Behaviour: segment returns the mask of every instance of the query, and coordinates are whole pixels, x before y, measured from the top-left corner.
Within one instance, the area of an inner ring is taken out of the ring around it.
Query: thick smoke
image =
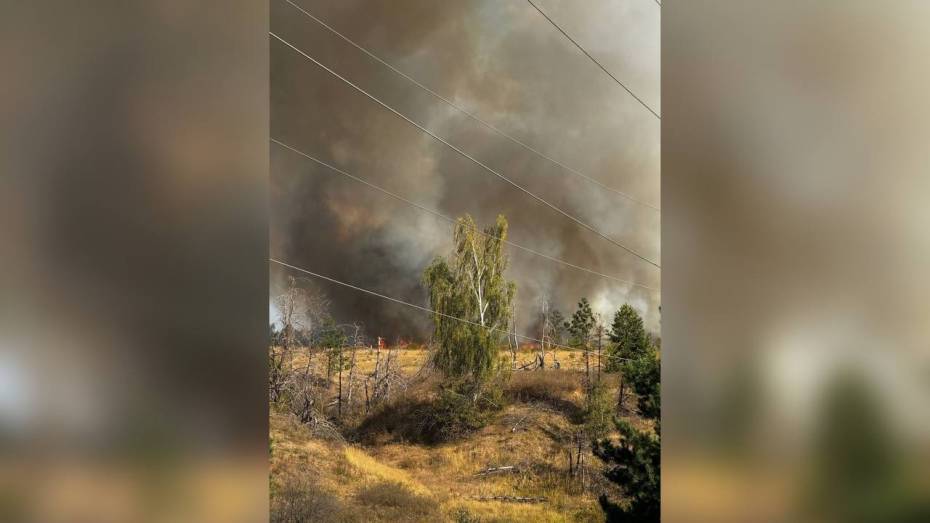
[[[300,6],[431,88],[547,154],[604,183],[655,205],[659,203],[659,121],[598,69],[525,2],[434,2],[425,0],[342,2],[300,1]],[[509,218],[511,241],[598,271],[658,288],[659,271],[532,199],[384,109],[272,37],[271,44],[271,137],[451,217],[471,213],[480,225],[490,224],[499,213]],[[420,274],[433,257],[447,253],[451,245],[449,224],[333,172],[272,143],[271,150],[271,254],[289,263],[425,306]],[[282,0],[271,1],[271,30],[388,104],[520,184],[654,260],[659,260],[659,213],[604,190],[536,156],[468,119],[361,53]],[[576,7],[548,2],[541,6],[652,107],[658,111],[659,11],[655,4],[646,1]],[[605,316],[627,301],[643,312],[649,329],[658,330],[659,292],[596,277],[511,248],[509,277],[517,283],[518,329],[533,336],[541,298],[545,296],[568,316],[583,295]],[[317,282],[333,303],[333,312],[340,321],[363,321],[371,335],[421,337],[428,334],[425,314],[328,283]],[[272,294],[279,292],[289,271],[272,265]]]

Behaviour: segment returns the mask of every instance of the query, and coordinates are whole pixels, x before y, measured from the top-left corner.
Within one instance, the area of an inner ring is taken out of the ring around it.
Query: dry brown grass
[[[289,473],[276,484],[270,505],[270,523],[291,523],[328,520],[333,521],[343,519],[346,511],[343,503],[337,496],[319,488],[312,480],[312,476],[295,473]]]
[[[402,427],[416,427],[417,406],[435,399],[435,382],[416,386],[382,406],[368,418],[370,431],[356,443],[341,444],[313,439],[305,429],[283,414],[271,415],[273,484],[292,472],[314,475],[316,488],[339,499],[346,509],[341,520],[402,521],[406,514],[420,514],[416,521],[552,521],[604,521],[596,500],[599,489],[609,489],[613,486],[593,481],[586,490],[568,476],[566,447],[571,435],[579,430],[577,415],[583,404],[582,375],[583,361],[559,353],[562,370],[515,371],[505,389],[508,404],[483,429],[457,440],[435,445],[411,444]],[[407,349],[398,355],[404,374],[411,375],[419,369],[427,353],[421,349]],[[545,503],[528,504],[478,500],[490,496],[546,497]],[[481,476],[475,474],[490,467],[514,465],[514,472]],[[594,478],[602,464],[590,454],[588,463]],[[358,353],[360,367],[374,364],[371,355]],[[605,375],[612,392],[616,394],[616,378]],[[529,360],[531,350],[520,356]]]
[[[407,485],[399,482],[384,481],[360,488],[355,497],[355,501],[373,511],[376,520],[395,521],[433,521],[442,520],[439,504],[431,496],[415,494]]]
[[[582,374],[570,371],[556,370],[515,371],[506,386],[505,391],[512,400],[521,402],[546,401],[558,402],[575,401],[581,397],[582,389]]]

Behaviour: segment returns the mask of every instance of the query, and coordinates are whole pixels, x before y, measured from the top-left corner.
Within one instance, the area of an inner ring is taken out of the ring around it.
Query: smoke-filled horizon
[[[298,5],[389,63],[488,122],[551,157],[637,199],[659,206],[659,121],[580,52],[526,2],[431,2],[426,0],[329,2],[294,0]],[[502,213],[510,224],[510,241],[599,272],[659,288],[660,271],[521,192],[373,102],[276,39],[271,38],[271,137],[451,218],[470,213],[483,228]],[[448,254],[452,244],[450,224],[342,176],[277,145],[271,144],[271,255],[296,266],[421,305],[428,305],[420,274],[434,257]],[[597,186],[541,158],[474,122],[370,58],[282,0],[271,0],[271,31],[392,107],[509,178],[650,259],[659,261],[659,213]],[[659,8],[652,2],[639,0],[621,3],[539,2],[541,7],[650,107],[659,110]],[[533,337],[543,297],[568,317],[582,296],[609,322],[614,311],[626,301],[641,312],[650,331],[659,331],[659,292],[584,273],[507,246],[510,263],[507,276],[517,284],[517,330]],[[314,284],[329,297],[337,321],[361,321],[371,336],[422,338],[429,334],[429,318],[422,312],[323,281]],[[271,264],[271,294],[279,294],[288,275],[302,275]]]

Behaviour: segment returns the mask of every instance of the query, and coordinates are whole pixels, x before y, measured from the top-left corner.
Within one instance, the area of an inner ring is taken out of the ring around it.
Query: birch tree
[[[454,250],[448,258],[436,258],[424,272],[423,281],[429,292],[430,307],[439,314],[434,314],[434,337],[437,347],[435,362],[437,367],[451,377],[469,377],[479,382],[487,377],[497,360],[499,346],[507,329],[512,309],[511,305],[515,292],[515,285],[503,276],[509,262],[502,248],[508,227],[506,219],[502,215],[497,218],[495,225],[487,228],[482,235],[470,215],[457,219],[453,232]],[[471,324],[456,320],[451,317],[465,319]]]

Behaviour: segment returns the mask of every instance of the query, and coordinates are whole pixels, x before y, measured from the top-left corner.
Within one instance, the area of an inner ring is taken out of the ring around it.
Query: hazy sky
[[[601,71],[525,1],[465,2],[400,1],[330,2],[302,0],[298,4],[362,46],[439,93],[537,149],[599,181],[658,207],[660,199],[660,122]],[[659,288],[660,271],[523,194],[351,88],[277,40],[271,39],[271,137],[453,218],[470,212],[483,227],[502,212],[511,224],[509,240],[584,267]],[[294,265],[423,305],[427,303],[419,275],[434,256],[447,253],[451,246],[451,225],[271,144],[271,254]],[[518,183],[653,260],[659,260],[659,213],[599,188],[482,127],[352,47],[283,0],[271,0],[271,31],[402,113]],[[537,4],[651,107],[659,112],[660,8],[650,0],[575,3],[540,0]],[[605,316],[627,301],[642,312],[650,329],[658,330],[659,293],[570,269],[510,247],[509,277],[517,283],[518,329],[531,336],[542,295],[568,315],[583,295]],[[424,313],[320,281],[339,321],[364,321],[371,335],[410,336],[423,333]],[[271,266],[272,295],[278,293],[287,270]]]

